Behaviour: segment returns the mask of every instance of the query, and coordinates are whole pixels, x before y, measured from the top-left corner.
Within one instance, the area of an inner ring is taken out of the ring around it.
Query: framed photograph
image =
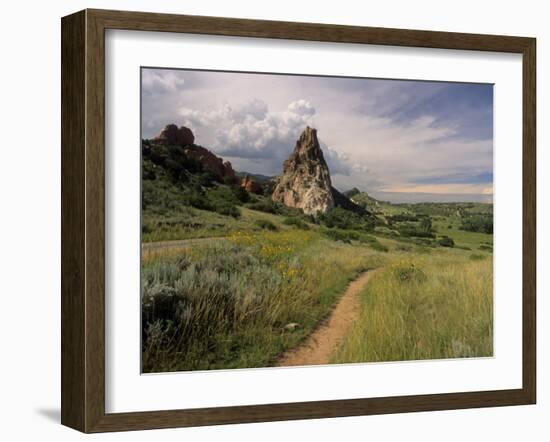
[[[530,404],[536,401],[535,288],[536,277],[535,38],[98,10],[87,10],[62,18],[62,423],[84,432],[97,432]]]

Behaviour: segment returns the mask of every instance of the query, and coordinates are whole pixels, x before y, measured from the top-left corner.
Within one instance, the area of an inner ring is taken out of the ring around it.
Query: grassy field
[[[215,245],[198,245],[174,255],[168,252],[166,257],[161,253],[143,263],[142,269],[143,289],[142,297],[144,330],[143,368],[145,372],[226,368],[260,367],[272,365],[282,352],[299,344],[328,313],[347,285],[359,272],[384,265],[387,261],[385,254],[362,244],[353,245],[326,239],[319,232],[294,229],[283,232],[235,233],[226,240]],[[289,324],[298,324],[292,332],[284,328]]]
[[[478,250],[482,245],[481,251],[486,247],[482,247],[493,244],[493,235],[485,233],[464,231],[460,229],[461,222],[460,218],[454,216],[434,221],[434,226],[438,233],[447,235],[453,238],[457,246],[470,248],[472,250]]]
[[[240,216],[236,218],[225,216],[214,212],[192,208],[188,208],[182,213],[168,217],[162,217],[148,216],[147,221],[150,228],[143,232],[142,241],[148,242],[218,237],[224,237],[234,232],[258,232],[263,229],[255,223],[259,220],[268,220],[281,230],[291,230],[292,226],[288,226],[283,223],[285,218],[269,213],[260,212],[239,206]]]
[[[338,363],[455,358],[492,355],[492,309],[493,305],[492,290],[492,260],[487,257],[471,259],[467,254],[450,252],[428,257],[412,255],[395,261],[375,275],[362,294],[362,312],[331,362]]]
[[[290,227],[271,217],[280,230],[272,231],[250,229],[231,233],[223,240],[196,244],[186,248],[161,250],[149,255],[142,265],[143,287],[144,342],[143,367],[146,372],[273,366],[283,352],[300,344],[326,316],[342,294],[348,282],[365,269],[383,269],[370,282],[362,296],[360,319],[356,322],[332,360],[337,363],[485,356],[492,355],[492,256],[489,252],[416,245],[376,236],[368,241],[357,240],[343,241],[327,238],[319,227],[305,230]],[[296,329],[286,330],[287,324],[297,324]],[[468,238],[469,244],[474,245],[476,235]],[[488,239],[482,236],[479,243],[483,244]]]
[[[367,195],[358,194],[353,197],[377,210],[367,216],[339,208],[315,219],[271,201],[269,195],[251,195],[237,185],[213,181],[207,173],[186,173],[173,180],[162,167],[145,162],[142,208],[142,363],[144,372],[245,368],[274,366],[285,351],[300,346],[323,321],[345,292],[347,284],[365,270],[380,269],[364,289],[360,300],[359,315],[331,359],[335,363],[492,356],[493,324],[492,275],[492,204],[452,203],[393,204],[378,202]],[[146,247],[154,242],[181,240],[176,247]]]

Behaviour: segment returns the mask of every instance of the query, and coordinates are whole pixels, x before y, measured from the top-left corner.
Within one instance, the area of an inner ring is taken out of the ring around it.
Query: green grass
[[[296,217],[289,217],[285,218],[282,222],[284,225],[293,226],[299,229],[305,230],[309,230],[310,228],[309,224],[300,218],[295,216]]]
[[[271,221],[266,219],[257,219],[254,224],[262,229],[273,231],[277,231],[279,230],[277,226]]]
[[[292,230],[295,226],[285,223],[285,217],[278,215],[252,210],[239,205],[241,215],[238,219],[213,212],[188,207],[170,216],[159,216],[152,214],[144,214],[142,234],[142,241],[147,242],[179,240],[214,237],[225,237],[236,231],[254,232],[262,229],[257,222],[269,221],[279,230]],[[317,227],[301,221],[307,227],[303,229]]]
[[[469,247],[473,249],[477,248],[482,244],[486,242],[493,243],[493,235],[484,233],[472,232],[465,231],[458,228],[461,223],[459,218],[455,216],[452,216],[441,220],[434,221],[434,227],[439,235],[446,235],[453,239],[456,245]],[[450,230],[448,226],[450,220],[453,226]]]
[[[359,320],[355,322],[332,359],[336,363],[486,356],[492,355],[492,263],[493,235],[460,230],[464,217],[492,214],[492,206],[484,204],[411,204],[395,205],[371,200],[380,218],[366,220],[342,210],[316,220],[272,202],[269,197],[244,194],[240,188],[212,181],[206,174],[187,174],[177,183],[159,168],[150,164],[143,170],[151,176],[143,181],[142,242],[214,238],[219,240],[190,241],[170,249],[145,249],[142,263],[143,367],[145,372],[262,367],[274,365],[282,353],[301,344],[330,312],[345,290],[347,283],[365,269],[382,268],[371,280],[363,293]],[[432,222],[432,238],[419,238],[413,234],[427,216]],[[410,223],[412,236],[402,236],[404,223]],[[397,221],[402,214],[412,215],[418,220]],[[299,323],[294,331],[284,329],[288,323]]]
[[[143,367],[145,372],[154,372],[227,368],[259,367],[272,365],[282,352],[299,344],[327,314],[343,292],[348,282],[361,271],[382,265],[386,260],[379,253],[359,245],[349,245],[324,239],[318,232],[293,229],[285,232],[235,233],[226,241],[213,245],[199,245],[177,254],[157,255],[142,264],[143,292]],[[291,333],[283,331],[287,323],[299,323],[300,327]]]
[[[174,180],[165,169],[148,161],[144,161],[143,168],[144,179],[142,181],[142,242],[164,241],[226,236],[235,231],[256,231],[266,227],[258,224],[270,222],[278,229],[290,229],[292,226],[283,225],[283,216],[296,215],[296,209],[289,209],[279,204],[272,202],[269,196],[251,195],[237,185],[230,185],[221,183],[204,174],[183,173],[180,179]],[[247,208],[255,205],[274,209],[278,214]],[[302,225],[309,226],[304,219]]]
[[[284,231],[234,231],[224,241],[198,244],[188,249],[157,254],[142,263],[144,319],[143,363],[145,372],[152,372],[273,366],[282,352],[300,345],[330,311],[343,293],[348,282],[364,269],[381,268],[380,272],[372,278],[363,294],[360,316],[330,362],[337,363],[487,356],[492,355],[492,260],[487,256],[457,249],[420,247],[370,235],[364,241],[354,240],[346,242],[326,238],[321,231],[311,230],[305,231],[287,227]],[[284,331],[284,325],[297,322],[300,326],[292,332]]]
[[[492,340],[492,261],[488,260],[479,261],[477,257],[472,261],[465,254],[448,252],[439,253],[436,260],[430,257],[410,256],[388,266],[374,276],[362,294],[362,304],[360,316],[331,361],[335,363],[392,361],[489,356],[493,355]]]

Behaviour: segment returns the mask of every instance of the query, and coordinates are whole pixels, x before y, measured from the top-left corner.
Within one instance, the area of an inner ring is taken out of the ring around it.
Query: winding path
[[[326,321],[309,336],[304,344],[283,354],[279,360],[276,366],[288,366],[321,365],[328,364],[330,358],[336,350],[353,323],[358,318],[360,309],[360,299],[359,295],[364,287],[377,270],[370,270],[363,273],[349,284],[344,294]]]

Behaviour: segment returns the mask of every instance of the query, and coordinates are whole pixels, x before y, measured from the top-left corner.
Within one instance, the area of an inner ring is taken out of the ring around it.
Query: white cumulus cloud
[[[169,92],[173,93],[180,90],[181,87],[185,84],[184,73],[176,70],[158,70],[146,69],[142,71],[142,90],[151,95],[160,94]]]
[[[182,124],[191,128],[194,132],[198,143],[207,146],[222,156],[229,157],[238,165],[239,159],[268,162],[263,168],[273,174],[279,173],[282,166],[282,161],[287,158],[294,146],[297,139],[306,126],[315,127],[316,108],[308,101],[303,99],[293,101],[282,111],[270,111],[267,104],[258,98],[237,106],[231,106],[226,103],[214,109],[206,111],[183,107],[179,109],[180,120]],[[321,142],[324,153],[332,173],[348,173],[350,169],[347,164],[347,158],[333,150],[325,144]]]

